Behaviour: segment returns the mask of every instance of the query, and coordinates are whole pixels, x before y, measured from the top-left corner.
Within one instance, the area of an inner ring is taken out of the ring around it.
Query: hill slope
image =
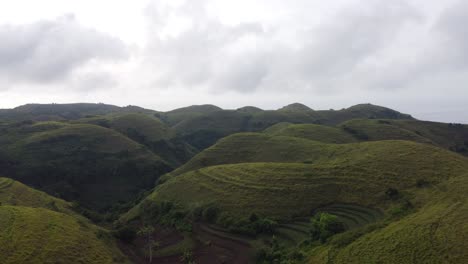
[[[126,259],[116,247],[115,242],[107,231],[92,224],[85,218],[71,210],[71,203],[64,201],[28,187],[21,183],[8,178],[0,178],[0,231],[0,258],[2,263],[127,263]]]
[[[372,263],[466,263],[468,259],[466,248],[468,244],[468,225],[466,221],[468,214],[468,206],[466,192],[468,185],[468,174],[446,180],[434,188],[415,190],[415,200],[422,205],[417,211],[387,225],[368,232],[345,233],[334,238],[328,244],[312,249],[309,253],[310,257],[308,263]]]
[[[468,159],[451,152],[427,145],[404,141],[383,141],[338,145],[314,144],[295,150],[310,158],[315,155],[314,164],[289,163],[246,163],[195,168],[174,178],[159,186],[149,198],[155,201],[169,200],[182,205],[186,208],[195,208],[196,206],[213,204],[235,215],[247,215],[254,212],[273,217],[289,218],[295,215],[307,215],[321,206],[334,203],[350,203],[368,207],[385,209],[387,198],[384,193],[391,187],[400,191],[415,187],[419,181],[431,184],[437,184],[452,177],[468,171]],[[263,155],[255,156],[259,153],[249,156],[245,153],[238,158],[248,162],[254,162],[258,157],[264,159]],[[223,160],[223,165],[230,162]],[[277,156],[271,159],[281,158]]]
[[[158,177],[170,169],[166,163],[143,146],[112,130],[94,125],[80,124],[69,124],[53,122],[13,125],[5,128],[0,136],[0,142],[3,147],[0,151],[1,160],[0,173],[7,175],[24,183],[38,188],[56,196],[69,200],[77,200],[88,208],[101,209],[117,202],[125,202],[133,199],[135,195],[145,189],[152,188]]]
[[[75,123],[80,123],[93,124],[108,128],[115,130],[133,140],[149,148],[154,153],[160,157],[174,168],[184,163],[194,156],[196,151],[193,147],[176,137],[175,130],[168,126],[153,115],[141,113],[125,113],[123,114],[113,114],[80,119],[75,121]]]
[[[307,139],[321,142],[326,143],[348,143],[357,142],[356,138],[342,129],[333,127],[320,125],[310,124],[291,124],[279,123],[265,130],[264,133],[275,136],[282,136],[295,137]]]
[[[146,109],[135,106],[120,107],[112,105],[103,104],[81,103],[76,103],[74,104],[28,104],[17,107],[13,109],[4,109],[0,110],[0,120],[17,121],[31,120],[36,121],[47,121],[70,120],[77,119],[92,115],[103,115],[111,113],[132,112],[157,113],[155,111]]]

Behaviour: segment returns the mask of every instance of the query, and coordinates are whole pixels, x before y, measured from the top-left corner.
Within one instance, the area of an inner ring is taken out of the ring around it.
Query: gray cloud
[[[41,21],[33,24],[23,25],[0,25],[0,79],[3,78],[5,82],[23,81],[39,83],[45,83],[66,78],[73,70],[92,60],[119,60],[127,56],[126,47],[122,41],[107,35],[82,26],[76,22],[73,16],[69,15],[52,21]]]
[[[187,5],[171,10],[165,9],[153,11],[154,26],[161,31],[164,27],[164,19],[182,13],[191,20],[190,26],[178,35],[169,37],[158,35],[156,30],[147,52],[159,74],[158,84],[170,85],[174,83],[189,87],[204,85],[217,92],[228,91],[252,92],[261,89],[269,90],[282,89],[311,89],[317,92],[332,89],[341,82],[345,82],[344,78],[367,60],[382,50],[397,37],[400,30],[407,22],[419,19],[420,15],[415,8],[402,1],[386,1],[376,0],[368,2],[364,9],[361,5],[351,6],[320,24],[302,25],[290,28],[280,25],[268,25],[268,31],[260,23],[240,24],[236,26],[223,25],[218,19],[209,16],[203,9],[203,5],[199,5],[195,12],[186,12],[187,9],[193,11],[193,3],[189,1]],[[289,31],[293,31],[295,45],[284,44],[279,36]]]

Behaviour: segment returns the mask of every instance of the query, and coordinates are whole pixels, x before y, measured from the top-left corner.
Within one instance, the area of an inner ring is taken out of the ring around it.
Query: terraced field
[[[282,136],[297,137],[306,139],[313,140],[325,143],[350,143],[355,142],[358,140],[343,129],[327,126],[311,124],[293,124],[285,125],[284,123],[280,123],[269,128],[264,131],[264,133],[275,136]]]
[[[282,162],[318,164],[322,163],[329,164],[343,164],[362,163],[366,169],[380,169],[371,163],[376,162],[386,167],[385,163],[403,163],[407,170],[417,171],[420,169],[419,164],[424,165],[421,169],[426,170],[428,166],[436,168],[444,160],[448,161],[461,158],[456,154],[425,144],[420,144],[408,141],[379,141],[345,144],[327,144],[301,138],[280,136],[271,136],[259,133],[238,133],[222,139],[213,146],[200,153],[187,163],[163,177],[167,179],[191,171],[205,167],[217,165],[256,162]],[[434,160],[433,164],[427,163],[425,159]]]
[[[381,211],[357,205],[347,204],[333,204],[317,209],[316,212],[324,212],[332,214],[338,217],[338,220],[344,224],[346,229],[348,230],[366,225],[377,221],[383,218],[384,215]]]
[[[175,177],[158,187],[148,200],[167,200],[176,202],[186,208],[193,208],[205,204],[216,203],[219,207],[236,215],[245,215],[256,213],[288,219],[294,215],[309,215],[317,208],[334,203],[344,203],[377,208],[384,206],[386,197],[385,192],[390,188],[401,190],[415,187],[419,180],[435,184],[466,171],[468,167],[466,158],[441,149],[439,153],[433,151],[434,148],[428,145],[406,142],[386,142],[386,148],[380,152],[381,142],[368,143],[364,146],[354,146],[353,149],[337,150],[333,159],[318,161],[314,164],[294,163],[247,163],[212,166],[194,170]],[[350,209],[354,210],[355,217],[349,223],[354,220],[357,226],[366,220],[358,218],[366,213],[356,213],[363,208],[335,206],[335,210],[341,209],[341,213],[346,211],[351,214]],[[378,216],[375,212],[366,211],[371,215]],[[359,155],[352,155],[357,148]],[[399,153],[394,156],[392,149]],[[182,197],[179,193],[185,193]]]
[[[405,264],[420,263],[466,263],[468,259],[468,253],[466,249],[468,242],[468,224],[466,220],[468,216],[468,206],[466,192],[468,185],[468,174],[463,174],[445,181],[434,188],[421,189],[414,192],[414,201],[422,204],[416,212],[375,230],[357,236],[352,234],[339,243],[326,244],[311,250],[309,264],[322,263],[335,263],[339,264],[358,263],[401,263]]]

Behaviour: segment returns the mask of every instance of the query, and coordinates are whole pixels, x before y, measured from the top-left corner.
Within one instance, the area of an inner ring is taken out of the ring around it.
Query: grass
[[[82,119],[73,122],[82,123],[86,123],[93,124],[112,129],[133,140],[145,146],[171,166],[174,168],[179,166],[195,155],[196,151],[193,147],[176,137],[175,130],[164,123],[153,114],[137,113],[121,113]]]
[[[2,231],[0,234],[0,258],[4,264],[15,263],[127,263],[126,259],[118,250],[105,232],[99,229],[68,215],[41,208],[34,208],[18,206],[5,206],[0,206],[0,228]]]
[[[306,139],[313,140],[325,143],[350,143],[358,141],[354,137],[345,131],[341,129],[333,127],[320,125],[310,124],[295,124],[285,125],[285,123],[280,123],[267,129],[264,133],[275,136],[285,136],[302,138]]]
[[[413,201],[421,204],[416,212],[396,221],[391,222],[387,225],[359,236],[348,244],[337,246],[332,243],[311,250],[309,263],[466,263],[468,259],[468,253],[465,248],[468,243],[468,225],[466,221],[468,213],[466,190],[468,186],[468,175],[464,174],[450,179],[439,184],[433,188],[414,190],[413,195]]]
[[[147,141],[153,141],[166,140],[175,137],[175,132],[161,121],[152,115],[141,113],[126,113],[122,114],[114,114],[80,119],[75,122],[93,124],[111,128],[131,138],[134,137],[144,137]],[[138,135],[134,134],[138,133]]]
[[[6,128],[0,136],[0,142],[3,147],[0,151],[1,160],[0,173],[47,192],[55,196],[69,200],[76,200],[88,208],[101,209],[114,205],[131,201],[142,190],[152,188],[159,176],[170,170],[170,166],[159,157],[150,151],[146,147],[111,129],[89,124],[70,124],[54,122],[40,122],[38,123],[27,123],[16,126],[12,125]]]
[[[163,177],[165,180],[183,173],[199,169],[204,167],[217,165],[254,162],[277,162],[306,163],[313,164],[321,161],[325,161],[329,163],[344,164],[350,159],[363,161],[365,166],[372,166],[372,160],[378,160],[381,162],[403,162],[407,166],[409,170],[417,170],[420,168],[416,165],[412,165],[409,160],[416,159],[421,162],[427,154],[435,162],[432,167],[436,168],[439,163],[438,156],[449,156],[453,159],[458,156],[447,151],[428,145],[405,141],[386,141],[366,142],[347,144],[327,144],[295,137],[271,136],[259,133],[239,133],[224,138],[215,145],[205,150],[197,155],[189,162]],[[419,154],[419,157],[412,157]],[[431,166],[426,162],[426,166]],[[408,158],[408,162],[404,160]]]
[[[127,263],[127,260],[118,249],[111,235],[106,230],[94,225],[87,219],[72,210],[70,203],[29,187],[23,184],[8,178],[0,178],[0,231],[0,258],[2,263]]]
[[[409,140],[417,142],[432,144],[444,148],[457,152],[464,155],[468,155],[468,125],[452,124],[432,122],[413,120],[351,120],[340,125],[341,128],[348,128],[348,130],[353,131],[359,135],[364,135],[369,140],[379,140],[394,139]]]
[[[346,229],[348,230],[364,226],[377,221],[383,218],[383,213],[379,210],[377,210],[361,206],[350,204],[332,204],[316,210],[318,212],[325,212],[337,216],[338,220],[343,223]]]
[[[43,192],[36,190],[25,185],[17,181],[7,178],[0,178],[0,202],[4,205],[24,206],[29,207],[40,208],[44,208],[63,213],[74,216],[79,216],[70,208],[72,207],[71,203],[65,201],[51,196]]]
[[[196,167],[187,172],[177,176],[160,185],[148,199],[155,200],[169,200],[190,208],[206,204],[213,204],[236,215],[248,215],[252,213],[258,213],[262,215],[287,219],[297,215],[310,215],[313,210],[332,203],[348,203],[374,208],[385,208],[385,193],[390,187],[401,191],[416,186],[417,182],[422,180],[433,185],[467,170],[468,166],[466,158],[429,145],[403,141],[388,141],[338,145],[322,144],[311,141],[311,146],[297,145],[304,147],[295,149],[295,153],[301,153],[305,156],[295,156],[296,160],[303,158],[314,158],[313,164],[307,164],[294,162],[294,155],[284,155],[290,159],[290,163],[264,163],[255,162],[257,157],[264,159],[269,157],[260,153],[254,153],[250,156],[242,150],[241,144],[233,151],[243,153],[235,163],[243,161],[247,163],[225,165],[231,160],[219,160],[227,157],[214,156],[224,165],[209,166],[200,168]],[[268,153],[275,153],[270,142],[268,150],[262,149]],[[279,156],[273,155],[271,160],[276,162]]]

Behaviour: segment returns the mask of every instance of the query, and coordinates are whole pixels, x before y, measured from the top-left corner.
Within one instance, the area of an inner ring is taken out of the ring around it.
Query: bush
[[[344,224],[338,220],[337,216],[331,214],[325,213],[319,213],[311,219],[311,227],[310,232],[312,240],[320,240],[323,244],[330,237],[338,233],[345,231]]]

